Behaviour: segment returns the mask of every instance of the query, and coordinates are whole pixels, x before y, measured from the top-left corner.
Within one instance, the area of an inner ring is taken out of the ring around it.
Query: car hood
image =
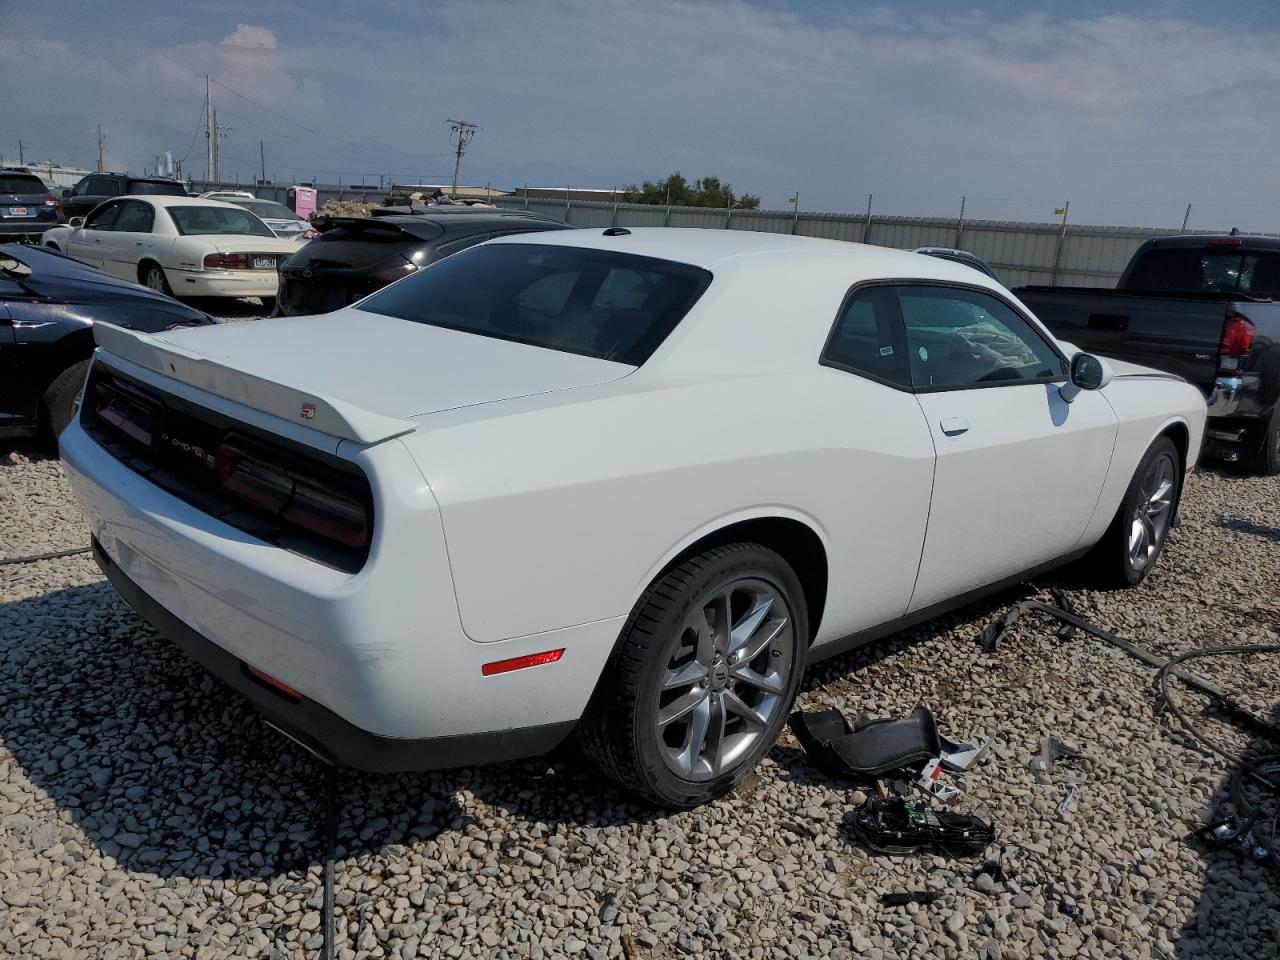
[[[336,407],[404,421],[447,410],[617,380],[636,369],[631,366],[417,323],[349,308],[318,316],[285,317],[168,332],[146,338],[150,349],[128,357],[168,375],[180,374],[182,363],[171,369],[162,353],[167,345],[191,360],[192,384],[217,395],[296,421],[300,406],[290,406],[297,397],[311,396],[334,402]],[[370,442],[381,436],[378,429],[352,431],[350,438]],[[341,427],[330,431],[337,436],[349,435]]]

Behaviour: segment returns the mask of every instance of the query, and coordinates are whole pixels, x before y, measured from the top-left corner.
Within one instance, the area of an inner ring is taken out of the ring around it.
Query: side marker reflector
[[[489,676],[559,661],[564,653],[564,648],[559,648],[538,653],[486,663],[482,667],[482,675]]]
[[[245,669],[250,676],[279,693],[295,701],[299,701],[303,698],[301,693],[278,679],[251,665],[244,663]]]

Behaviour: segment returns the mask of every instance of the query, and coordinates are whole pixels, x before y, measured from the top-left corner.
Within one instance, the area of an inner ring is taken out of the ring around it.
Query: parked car
[[[301,241],[311,239],[319,235],[309,222],[284,205],[275,201],[257,198],[249,192],[213,191],[200,194],[201,198],[218,200],[234,204],[250,211],[263,220],[277,237]]]
[[[35,241],[47,229],[65,220],[61,203],[49,190],[42,180],[32,173],[5,170],[0,172],[0,241],[13,240]]]
[[[1241,459],[1262,475],[1280,474],[1280,301],[1280,237],[1194,235],[1153,239],[1143,244],[1132,257],[1115,289],[1029,286],[1015,291],[1057,335],[1098,354],[1143,363],[1184,377],[1208,398],[1207,436],[1213,452]]]
[[[232,204],[190,197],[138,196],[113,200],[96,207],[87,218],[73,218],[68,225],[45,232],[42,242],[119,278],[135,280],[161,293],[186,297],[258,297],[272,307],[278,288],[277,266],[298,248],[296,242],[280,239],[253,213]]]
[[[1140,583],[1156,563],[1199,449],[1206,404],[1197,390],[1176,377],[1068,349],[1001,287],[967,267],[913,254],[825,240],[734,231],[613,228],[529,233],[466,249],[330,315],[142,336],[104,327],[81,415],[60,438],[67,472],[90,525],[98,564],[135,609],[263,711],[271,723],[322,756],[369,770],[396,770],[506,759],[547,750],[574,730],[602,770],[636,793],[662,804],[693,805],[729,790],[773,745],[807,665],[1088,553],[1094,574],[1116,584]]]
[[[184,197],[189,195],[181,182],[167,178],[151,177],[135,177],[119,173],[93,173],[83,177],[72,189],[62,191],[64,209],[68,217],[86,216],[99,204],[111,198],[128,195],[147,196],[175,196]]]
[[[94,347],[93,324],[105,321],[121,327],[152,333],[215,322],[209,315],[139,285],[119,280],[46,248],[11,243],[0,245],[0,438],[29,437],[38,433],[51,440],[71,419],[75,397],[83,384]]]
[[[991,266],[983,259],[967,251],[958,249],[937,247],[922,247],[914,250],[914,253],[931,256],[962,264],[978,271],[994,280],[999,281],[999,277]]]
[[[494,237],[567,228],[559,221],[526,212],[464,207],[414,207],[419,213],[385,211],[385,215],[366,218],[318,216],[313,222],[321,234],[292,256],[281,266],[279,312],[285,315],[316,314],[339,309],[437,260]]]

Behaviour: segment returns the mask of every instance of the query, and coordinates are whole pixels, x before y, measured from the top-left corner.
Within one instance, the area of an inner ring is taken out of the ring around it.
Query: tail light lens
[[[1233,373],[1239,371],[1245,358],[1252,348],[1255,336],[1255,326],[1246,317],[1238,313],[1227,314],[1222,330],[1219,351],[1219,371],[1225,373]]]
[[[370,507],[366,498],[343,483],[340,477],[308,473],[284,462],[271,453],[260,450],[232,435],[219,449],[216,457],[218,481],[227,492],[262,511],[277,516],[319,537],[353,547],[366,547],[370,541],[371,526]]]
[[[148,448],[152,445],[154,413],[151,409],[133,400],[121,392],[102,382],[94,384],[94,412],[99,420],[109,425],[119,433]]]
[[[314,228],[308,228],[300,234],[301,238],[309,240],[314,238],[320,236],[320,232]]]
[[[245,253],[215,253],[204,256],[203,265],[205,269],[250,269],[252,265],[252,256]]]
[[[44,206],[50,207],[59,212],[62,208],[61,200],[51,195],[47,195],[42,201]]]

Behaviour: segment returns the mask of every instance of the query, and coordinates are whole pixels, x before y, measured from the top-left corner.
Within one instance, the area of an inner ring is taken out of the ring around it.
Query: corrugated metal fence
[[[1045,284],[1091,286],[1114,286],[1134,250],[1148,238],[1169,235],[1171,230],[1034,223],[884,216],[773,211],[753,211],[507,197],[497,201],[501,207],[528,209],[580,227],[636,226],[666,226],[763,231],[862,242],[903,249],[931,246],[965,248],[993,265],[1006,285]]]
[[[1146,228],[932,218],[780,211],[753,211],[517,197],[498,198],[501,207],[527,209],[579,227],[662,226],[763,231],[862,242],[903,249],[931,246],[965,248],[993,265],[1007,287],[1031,284],[1113,286],[1136,247],[1151,237],[1164,236],[1177,231]],[[318,185],[318,199],[382,203],[386,197],[386,188]],[[267,199],[286,202],[287,184],[255,186],[224,184],[223,188],[245,189]],[[193,192],[221,188],[216,184],[192,183]]]

